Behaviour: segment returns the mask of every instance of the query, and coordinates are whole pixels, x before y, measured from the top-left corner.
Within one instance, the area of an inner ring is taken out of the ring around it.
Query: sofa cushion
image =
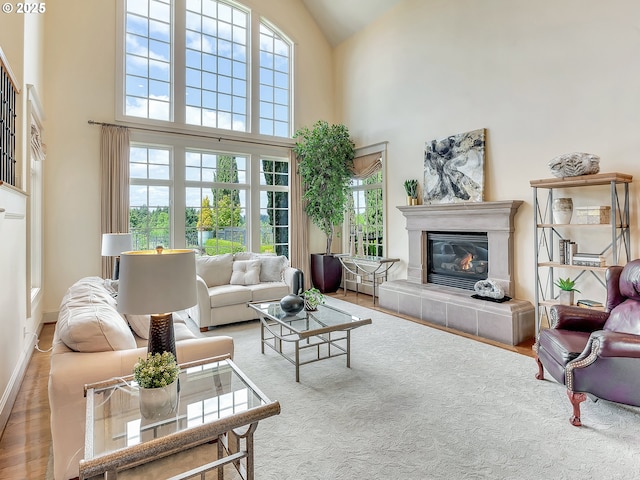
[[[279,282],[283,281],[284,271],[288,265],[288,259],[284,256],[262,255],[258,256],[261,264],[260,273],[260,282]]]
[[[269,282],[265,283],[261,283],[256,285],[248,286],[251,292],[251,301],[256,302],[275,300],[279,300],[290,293],[288,285],[283,282]]]
[[[208,287],[212,287],[216,286],[229,284],[232,276],[233,254],[220,254],[222,255],[206,256],[201,256],[196,258],[196,273],[204,280]]]
[[[212,308],[245,303],[252,301],[252,293],[248,286],[234,285],[222,285],[210,288],[209,289],[210,305]]]
[[[233,265],[233,269],[230,284],[235,285],[254,285],[260,283],[260,274],[261,264],[260,260],[234,260]]]
[[[143,339],[149,339],[150,315],[148,314],[144,315],[142,314],[138,315],[132,314],[124,314],[125,318],[130,326],[137,336]]]
[[[80,352],[98,352],[116,350],[123,350],[136,348],[136,341],[129,327],[123,317],[116,311],[115,307],[106,302],[102,296],[94,291],[90,291],[82,298],[74,296],[68,301],[62,304],[59,315],[57,329],[60,340],[72,350]]]

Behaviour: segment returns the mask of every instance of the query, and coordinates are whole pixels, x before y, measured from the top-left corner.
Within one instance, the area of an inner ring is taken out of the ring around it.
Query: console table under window
[[[356,296],[359,292],[359,285],[363,283],[370,283],[373,288],[373,303],[375,306],[376,300],[376,287],[380,284],[382,279],[387,280],[388,271],[400,259],[396,258],[389,258],[377,256],[367,256],[344,254],[335,255],[340,261],[343,267],[343,277],[342,279],[345,297],[347,290],[346,286],[347,278],[347,273],[353,274],[355,280]]]

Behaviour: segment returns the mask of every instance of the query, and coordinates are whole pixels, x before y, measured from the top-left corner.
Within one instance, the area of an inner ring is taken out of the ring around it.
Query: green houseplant
[[[575,288],[576,282],[568,277],[566,279],[560,278],[553,283],[560,289],[560,293],[558,299],[561,304],[568,305],[573,305],[574,301],[574,292],[580,293],[580,290]]]
[[[145,359],[139,358],[134,367],[133,376],[139,387],[140,410],[143,417],[149,419],[157,418],[171,414],[176,411],[178,400],[178,382],[179,368],[174,355],[170,352],[148,353]]]
[[[317,310],[318,305],[324,304],[325,301],[324,296],[317,288],[312,288],[303,292],[302,296],[304,300],[305,309],[309,311],[313,311]]]
[[[350,137],[348,129],[345,125],[339,124],[329,125],[326,121],[320,120],[314,124],[312,128],[304,127],[295,132],[297,140],[293,150],[298,159],[298,170],[302,180],[304,192],[302,197],[305,204],[305,211],[311,220],[326,236],[326,245],[324,254],[312,255],[312,282],[322,293],[334,291],[339,287],[342,269],[338,259],[330,255],[336,226],[343,222],[346,203],[349,195],[349,186],[352,175],[353,161],[355,154],[355,147]],[[320,260],[316,255],[324,255]]]

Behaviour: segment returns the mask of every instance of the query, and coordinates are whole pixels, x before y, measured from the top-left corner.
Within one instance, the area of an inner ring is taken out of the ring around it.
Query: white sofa
[[[249,302],[278,300],[290,293],[300,293],[303,286],[303,275],[301,271],[290,266],[287,257],[243,252],[241,253],[196,257],[198,300],[197,306],[189,310],[189,314],[199,326],[202,332],[211,327],[260,318],[256,312],[247,306]]]
[[[55,480],[66,480],[77,477],[79,473],[78,465],[84,454],[86,402],[84,396],[84,384],[132,374],[136,359],[146,357],[146,340],[148,336],[149,316],[123,316],[116,311],[116,291],[112,288],[113,282],[96,277],[86,277],[75,283],[67,292],[62,301],[54,335],[48,390],[51,413],[51,427]],[[207,337],[197,337],[187,326],[182,319],[174,314],[176,351],[179,362],[186,362],[228,354],[233,355],[234,347],[232,338],[227,336]]]

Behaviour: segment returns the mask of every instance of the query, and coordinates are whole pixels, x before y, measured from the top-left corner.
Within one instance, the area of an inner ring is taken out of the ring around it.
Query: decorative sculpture
[[[573,152],[560,155],[553,158],[548,165],[553,175],[557,177],[569,177],[592,174],[598,173],[600,169],[599,165],[600,157],[593,154],[578,152]]]
[[[482,297],[487,297],[499,300],[505,297],[504,290],[500,284],[494,280],[488,279],[484,279],[486,280],[481,280],[475,283],[474,287],[475,293]]]

